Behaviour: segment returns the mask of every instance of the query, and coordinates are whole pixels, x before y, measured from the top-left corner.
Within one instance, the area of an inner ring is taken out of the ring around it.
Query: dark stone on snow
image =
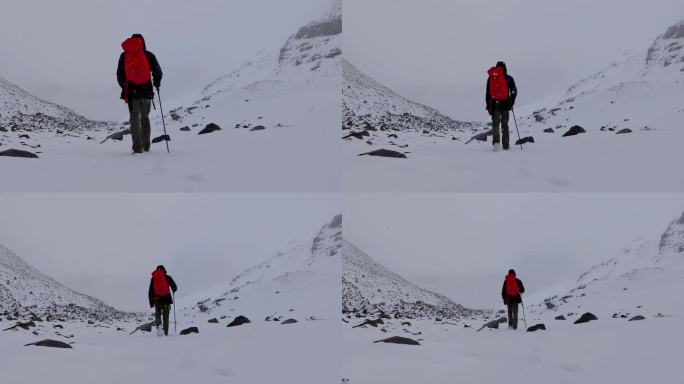
[[[139,330],[145,332],[151,332],[154,324],[154,321],[153,321],[141,325],[135,328],[130,334],[131,335],[137,331]]]
[[[524,137],[516,141],[515,145],[520,145],[528,143],[533,143],[535,142],[533,137],[531,136],[526,136],[528,137]]]
[[[576,125],[572,127],[567,131],[567,132],[562,135],[564,137],[577,135],[581,133],[586,133],[586,130],[580,126]]]
[[[396,134],[388,134],[387,137],[389,138],[393,138],[397,139],[398,137],[398,135]]]
[[[259,126],[256,126],[250,129],[250,131],[259,131],[267,129],[262,125],[257,125]]]
[[[167,133],[166,135],[162,135],[152,139],[151,143],[158,143],[164,141],[171,141],[170,137]]]
[[[556,315],[555,320],[566,320],[565,316],[561,315],[557,316]]]
[[[9,150],[2,151],[0,152],[0,156],[12,157],[27,158],[39,158],[36,154],[27,151],[15,149],[7,149]]]
[[[623,128],[625,129],[622,129],[616,132],[616,134],[621,134],[632,133],[632,130],[627,128]]]
[[[72,349],[72,345],[59,341],[50,339],[46,339],[34,343],[30,343],[25,345],[26,346],[40,346],[44,347],[61,348]]]
[[[227,327],[239,326],[245,324],[250,323],[250,321],[247,317],[240,315],[241,316],[237,316],[232,322],[227,325]]]
[[[199,333],[199,332],[198,328],[193,326],[185,329],[180,332],[180,335],[187,335],[193,333]]]
[[[645,320],[645,317],[641,315],[637,315],[633,317],[628,320],[629,321],[636,321]]]
[[[112,134],[106,137],[101,143],[101,144],[108,140],[109,139],[115,140],[122,141],[124,136],[130,134],[130,129],[126,129],[121,131]]]
[[[206,127],[199,132],[198,135],[206,134],[221,130],[221,129],[218,125],[214,123],[209,123],[211,124],[206,125]]]
[[[373,327],[377,327],[380,324],[384,324],[384,321],[380,318],[379,318],[375,320],[366,320],[363,322],[357,325],[352,327],[352,328],[356,328],[361,327],[367,325],[369,325]]]
[[[282,322],[280,323],[282,324],[293,324],[299,322],[296,319],[292,318],[286,320]]]
[[[527,332],[534,332],[540,330],[546,330],[545,324],[541,323],[532,326],[527,329]]]
[[[21,328],[25,330],[29,330],[29,328],[34,327],[36,326],[34,322],[32,321],[28,321],[30,322],[23,322],[25,323],[19,322],[17,322],[14,326],[4,329],[3,331],[11,330],[17,328]]]
[[[420,343],[412,339],[404,337],[398,336],[394,336],[388,338],[375,341],[373,342],[376,343],[380,342],[387,343],[401,344],[408,345],[420,345]]]
[[[573,323],[575,324],[579,324],[584,323],[595,320],[598,320],[598,318],[593,314],[589,312],[585,313],[578,319]]]
[[[191,131],[190,127],[186,126],[181,128],[180,127],[180,131]]]
[[[355,138],[362,140],[364,137],[364,136],[368,136],[370,135],[368,131],[364,130],[365,131],[355,132],[351,132],[342,138],[342,139]]]
[[[478,332],[485,328],[496,329],[498,329],[500,323],[504,323],[508,320],[507,319],[503,317],[498,319],[492,320],[486,323],[480,328],[476,331]]]
[[[209,318],[208,323],[219,323],[218,319],[214,318],[210,319]]]
[[[474,140],[485,142],[487,141],[488,136],[490,136],[492,134],[490,130],[483,132],[473,136],[464,144],[468,144]]]
[[[374,156],[382,157],[397,158],[406,158],[408,157],[404,154],[400,152],[395,151],[386,149],[379,149],[377,150],[376,150],[360,154],[359,156],[365,156],[363,155]]]
[[[20,139],[24,138],[22,139],[30,139],[30,136],[27,134],[23,134],[18,136]]]
[[[407,321],[406,322],[402,322],[401,325],[404,326],[411,326],[411,323]]]
[[[555,132],[553,128],[547,128],[543,130],[545,131],[543,132],[548,133],[553,133]]]

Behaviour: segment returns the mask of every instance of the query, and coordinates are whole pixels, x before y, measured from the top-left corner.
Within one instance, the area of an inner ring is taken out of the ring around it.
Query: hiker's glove
[[[160,85],[160,81],[156,81],[155,79],[153,86],[154,85],[155,88],[158,89],[159,89],[161,84]]]

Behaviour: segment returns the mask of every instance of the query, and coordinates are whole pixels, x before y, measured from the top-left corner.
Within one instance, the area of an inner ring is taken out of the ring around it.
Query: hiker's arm
[[[153,281],[151,278],[148,292],[148,296],[150,307],[153,307],[154,305],[154,298],[153,285]]]
[[[174,293],[177,291],[177,286],[175,282],[171,276],[167,275],[167,280],[171,289]]]
[[[149,53],[149,60],[151,71],[152,71],[153,81],[155,88],[159,88],[163,75],[163,73],[158,61],[155,55],[151,53]]]
[[[122,54],[119,59],[118,63],[117,72],[117,81],[121,88],[124,88],[125,82],[126,81],[124,63],[124,55]]]
[[[506,293],[506,289],[505,291],[506,285],[505,281],[504,281],[501,292],[502,298],[505,302],[507,298]]]
[[[520,293],[524,293],[525,291],[524,285],[523,285],[522,281],[518,279],[517,282],[519,286],[519,291]]]
[[[517,95],[517,87],[514,78],[509,76],[510,83],[509,86],[510,97],[512,105],[514,106]]]
[[[486,91],[485,98],[486,108],[489,112],[490,108],[490,92],[489,87],[490,89],[490,83],[489,79],[487,79],[486,86]]]

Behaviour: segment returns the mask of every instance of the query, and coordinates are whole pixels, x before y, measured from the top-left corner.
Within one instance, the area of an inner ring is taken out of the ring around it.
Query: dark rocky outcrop
[[[37,346],[46,347],[59,348],[72,349],[72,345],[59,341],[50,339],[47,339],[36,342],[27,344],[24,346]]]
[[[198,135],[206,134],[221,130],[221,129],[217,124],[213,123],[210,123],[206,125],[205,128],[198,132]]]
[[[382,342],[385,343],[401,344],[408,345],[419,345],[421,344],[417,341],[406,337],[397,336],[393,336],[388,338],[375,341],[373,342],[376,343]]]
[[[515,144],[516,145],[520,145],[528,143],[534,143],[535,141],[533,137],[532,136],[528,136],[517,140]]]
[[[34,322],[32,321],[21,323],[23,322],[18,322],[13,326],[5,329],[2,331],[6,331],[18,328],[21,328],[25,330],[29,330],[29,328],[34,327],[36,326]]]
[[[262,125],[258,125],[254,127],[249,130],[250,131],[258,131],[265,130],[266,128],[266,127]]]
[[[219,323],[218,319],[214,318],[211,319],[210,320],[209,318],[208,323],[215,323],[213,324]]]
[[[363,131],[355,132],[351,132],[348,134],[342,137],[342,139],[355,138],[362,140],[366,137],[370,136],[369,132],[365,130]]]
[[[181,126],[180,131],[191,131],[190,127],[186,126],[182,127]]]
[[[101,144],[105,142],[109,139],[113,140],[122,141],[124,137],[124,135],[127,135],[131,133],[130,129],[127,129],[111,134],[104,139],[101,143]]]
[[[180,333],[180,335],[187,335],[193,333],[199,333],[198,327],[193,326],[182,330]]]
[[[580,126],[578,125],[574,125],[576,126],[573,126],[565,133],[561,136],[565,137],[577,135],[582,133],[586,133],[586,130]]]
[[[558,320],[566,320],[565,316],[564,315],[560,315],[558,316],[557,316],[553,319]]]
[[[499,325],[499,324],[504,323],[508,320],[507,319],[502,317],[494,320],[492,320],[486,323],[476,331],[478,332],[485,328],[496,329],[498,329]]]
[[[543,130],[543,132],[548,133],[553,133],[555,132],[553,128],[547,128]]]
[[[645,317],[641,315],[637,315],[632,317],[627,321],[636,321],[645,320]]]
[[[590,321],[598,320],[598,318],[593,314],[589,312],[586,312],[578,319],[573,323],[576,324],[586,323]]]
[[[632,130],[628,128],[623,128],[625,129],[622,129],[616,132],[616,134],[623,134],[632,133]]]
[[[386,157],[391,158],[406,158],[408,157],[404,154],[400,152],[395,151],[386,149],[379,149],[377,150],[376,150],[360,154],[358,155],[361,156],[367,155],[370,156]]]
[[[527,329],[527,332],[534,332],[540,330],[546,330],[545,324],[541,323],[532,326]]]
[[[22,150],[14,149],[7,149],[9,150],[0,151],[0,156],[10,157],[27,158],[39,158],[37,155],[31,152]]]
[[[353,328],[363,327],[364,326],[369,325],[373,327],[377,327],[380,324],[384,324],[384,321],[380,318],[379,318],[375,320],[366,320],[363,322],[357,325],[352,327]]]
[[[232,321],[227,325],[227,327],[231,327],[238,326],[252,322],[246,317],[241,315],[239,316],[238,316]]]
[[[285,320],[284,321],[280,323],[283,324],[293,324],[299,322],[296,319],[292,318],[289,319]]]
[[[158,143],[164,141],[171,141],[170,136],[167,134],[165,134],[152,139],[151,143]]]

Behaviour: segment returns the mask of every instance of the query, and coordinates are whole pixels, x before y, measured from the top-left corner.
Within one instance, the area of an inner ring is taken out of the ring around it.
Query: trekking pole
[[[159,100],[161,117],[162,119],[164,134],[166,136],[168,136],[167,134],[165,125],[164,116],[161,98],[160,91],[158,87],[157,88],[157,93]],[[170,153],[168,141],[168,137],[165,141],[167,149],[167,153]],[[174,309],[175,311],[175,307],[174,305]]]
[[[523,311],[523,320],[525,329],[527,329],[526,321],[525,310],[524,304],[521,299],[521,303]]]
[[[174,322],[174,333],[177,333],[176,319],[175,302],[175,296],[172,290],[171,294],[172,293],[173,308]]]
[[[517,121],[515,115],[514,109],[512,107],[511,111],[514,119],[514,123],[515,125],[518,138],[519,141],[521,139],[518,128]],[[524,150],[523,147],[522,143],[520,144],[521,150]],[[160,109],[161,107],[161,100],[160,102]]]

